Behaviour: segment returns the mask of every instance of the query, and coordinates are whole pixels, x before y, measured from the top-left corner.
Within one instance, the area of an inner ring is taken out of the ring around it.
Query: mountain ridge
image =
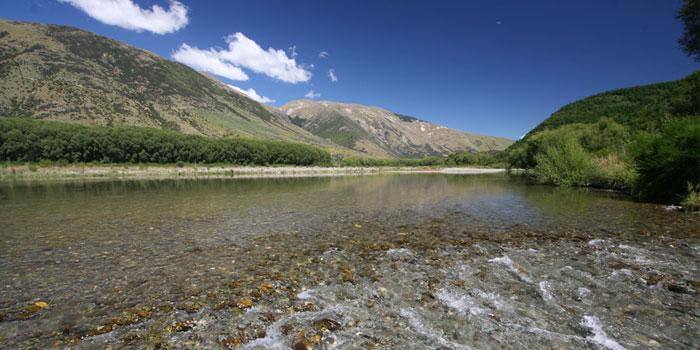
[[[288,115],[291,121],[317,136],[322,137],[346,147],[371,156],[408,157],[433,156],[443,156],[460,151],[470,151],[474,152],[498,150],[503,150],[513,142],[509,139],[468,133],[436,124],[426,120],[390,111],[380,107],[368,106],[356,103],[349,103],[321,100],[300,99],[291,101],[278,108]]]
[[[124,125],[143,126],[209,136],[237,136],[301,142],[331,148],[336,146],[314,136],[283,118],[270,113],[264,106],[213,78],[195,71],[185,65],[166,59],[146,50],[134,47],[110,38],[69,26],[0,20],[0,116],[23,117],[96,125]]]

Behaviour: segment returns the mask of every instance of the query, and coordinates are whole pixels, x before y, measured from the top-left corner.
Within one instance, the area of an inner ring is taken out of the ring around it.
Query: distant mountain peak
[[[414,117],[392,112],[383,108],[361,105],[361,104],[311,100],[306,99],[291,101],[279,108],[288,115],[291,121],[318,136],[341,145],[372,156],[400,157],[442,156],[455,152],[465,150],[477,152],[478,151],[503,150],[513,142],[507,139],[466,133]]]

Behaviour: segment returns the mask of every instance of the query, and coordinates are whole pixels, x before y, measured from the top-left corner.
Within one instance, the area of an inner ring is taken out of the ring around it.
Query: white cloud
[[[233,80],[244,81],[249,79],[246,73],[239,68],[231,64],[225,62],[220,59],[217,52],[212,50],[203,50],[190,46],[186,44],[182,44],[179,49],[172,54],[172,57],[179,62],[187,65],[196,70],[207,72]]]
[[[294,44],[293,46],[289,47],[288,51],[291,58],[296,58],[298,54],[296,50],[297,50],[297,48]]]
[[[254,41],[250,39],[243,34],[239,32],[226,37],[226,40],[229,45],[228,50],[223,50],[219,52],[221,58],[235,65],[249,69],[255,72],[264,74],[282,81],[290,83],[305,82],[311,78],[311,73],[299,66],[293,58],[288,57],[284,51],[271,48],[264,50]]]
[[[333,82],[337,82],[338,80],[337,76],[334,69],[329,69],[328,74],[328,76],[332,83]]]
[[[253,88],[250,88],[246,90],[243,89],[233,85],[227,84],[227,86],[252,99],[260,103],[272,103],[276,101],[274,100],[264,96],[259,95]]]
[[[216,67],[231,66],[247,69],[288,83],[306,82],[311,79],[312,74],[297,63],[294,57],[289,57],[284,50],[271,48],[264,50],[254,41],[250,39],[243,34],[239,32],[225,37],[229,48],[223,49],[216,49],[212,48],[205,50],[194,48],[184,44],[173,54],[173,58],[181,62],[195,67],[195,65],[180,60],[181,52],[186,47],[190,52],[188,56],[194,56],[195,51],[201,59],[207,58],[205,62],[197,60],[196,69],[212,73],[219,74],[207,68],[207,65],[212,64],[211,59],[217,60]]]
[[[313,90],[311,90],[305,94],[304,97],[309,99],[313,99],[321,97],[321,94],[319,93],[317,93]]]
[[[60,2],[69,4],[81,10],[93,18],[103,23],[120,27],[126,29],[140,32],[144,30],[158,34],[165,34],[174,32],[184,27],[188,24],[188,11],[187,7],[178,1],[173,0],[169,0],[169,7],[166,9],[158,5],[154,5],[149,9],[144,9],[130,0],[57,0]]]
[[[329,55],[329,53],[325,51],[321,51],[318,56],[319,58],[324,59],[328,57]]]

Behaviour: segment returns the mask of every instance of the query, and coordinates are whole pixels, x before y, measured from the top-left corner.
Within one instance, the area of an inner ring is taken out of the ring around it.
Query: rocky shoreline
[[[186,165],[182,167],[175,165],[78,165],[39,167],[30,165],[7,166],[0,169],[0,180],[38,180],[88,178],[194,178],[202,177],[267,178],[298,177],[339,176],[390,174],[410,174],[414,173],[427,174],[480,174],[503,173],[505,169],[480,168],[406,167],[304,167],[240,166],[198,166]]]

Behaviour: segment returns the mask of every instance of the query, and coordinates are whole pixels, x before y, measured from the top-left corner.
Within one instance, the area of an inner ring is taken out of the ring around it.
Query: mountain
[[[467,133],[435,124],[409,116],[398,114],[381,108],[325,101],[305,100],[296,100],[283,105],[280,110],[287,114],[292,122],[317,136],[324,138],[342,146],[373,156],[390,157],[444,156],[461,150],[478,151],[503,150],[513,142],[504,138],[477,135]]]
[[[555,129],[568,124],[579,123],[587,124],[594,123],[605,117],[613,120],[634,130],[649,130],[658,129],[663,122],[678,116],[695,115],[700,115],[700,70],[680,80],[626,88],[600,93],[566,105],[554,113],[530,132],[528,136],[546,130]]]
[[[287,116],[271,113],[267,108],[214,79],[199,73],[184,65],[114,40],[71,27],[0,20],[0,116],[23,117],[100,125],[114,125],[121,124],[149,127],[210,136],[240,136],[276,140],[296,141],[332,148],[336,146],[311,134],[290,122]]]

